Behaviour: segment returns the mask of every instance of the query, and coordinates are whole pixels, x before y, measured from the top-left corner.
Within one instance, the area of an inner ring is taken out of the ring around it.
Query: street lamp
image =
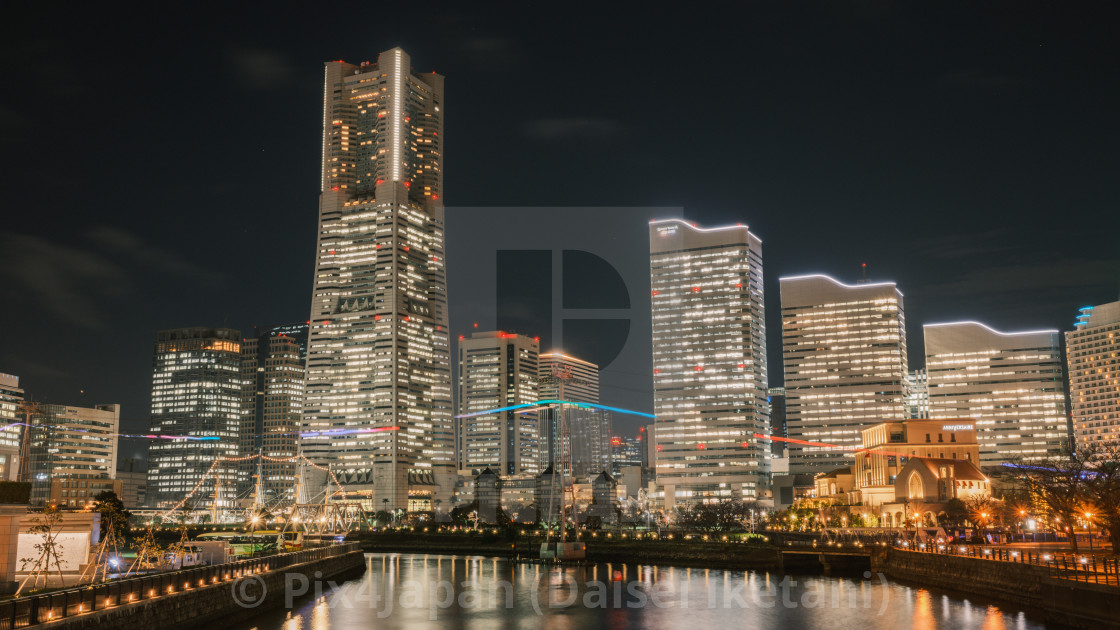
[[[1093,515],[1087,511],[1085,514],[1088,526],[1088,534],[1090,550],[1090,554],[1092,554],[1093,549],[1092,528],[1092,523],[1091,519]]]

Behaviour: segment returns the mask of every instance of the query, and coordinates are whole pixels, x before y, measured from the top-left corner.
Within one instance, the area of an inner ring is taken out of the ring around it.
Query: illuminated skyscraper
[[[297,464],[292,460],[298,453],[298,432],[302,407],[305,371],[300,342],[306,343],[307,325],[294,325],[257,332],[256,336],[244,340],[242,347],[242,420],[239,449],[242,457],[263,454],[262,460],[244,459],[241,464],[239,497],[251,496],[263,503],[278,499],[288,501],[294,500]]]
[[[909,419],[926,419],[930,418],[929,385],[927,370],[923,368],[908,372],[908,397]]]
[[[29,479],[32,484],[31,501],[33,505],[43,505],[52,495],[52,484],[58,486],[56,491],[58,504],[68,506],[85,506],[91,502],[98,491],[89,491],[95,484],[112,490],[113,483],[91,484],[90,480],[110,480],[116,474],[120,406],[115,404],[101,405],[90,408],[45,404],[31,418],[29,456]]]
[[[541,469],[552,467],[566,478],[571,474],[578,477],[593,472],[597,474],[604,462],[609,463],[609,447],[611,416],[610,411],[567,406],[564,410],[570,440],[561,441],[559,420],[560,406],[554,405],[540,410],[541,450]],[[595,364],[554,350],[540,355],[539,368],[540,400],[564,400],[576,403],[599,403],[599,367]],[[572,449],[569,458],[567,452],[568,448]]]
[[[24,428],[14,423],[23,423],[23,415],[20,411],[20,406],[24,399],[24,390],[19,387],[19,377],[10,374],[0,373],[0,426],[6,426],[0,433],[0,480],[16,480],[18,475],[20,450]]]
[[[554,350],[540,355],[539,367],[540,373],[540,395],[542,399],[561,399],[561,379],[557,376],[568,374],[571,378],[563,382],[563,399],[573,402],[599,403],[599,367],[595,364]]]
[[[325,69],[322,165],[318,239],[302,429],[306,432],[301,448],[307,457],[344,475],[346,488],[379,508],[429,510],[435,497],[450,501],[455,465],[444,241],[444,209],[442,195],[443,77],[433,73],[413,74],[409,56],[397,47],[381,54],[374,63],[327,62]]]
[[[761,240],[743,225],[704,229],[680,220],[653,221],[649,227],[651,265],[653,361],[657,487],[667,509],[679,502],[696,502],[734,496],[755,497],[769,472],[769,442],[756,436],[770,433]]]
[[[853,449],[861,445],[861,430],[876,424],[910,417],[907,396],[908,375],[903,297],[893,281],[847,285],[823,274],[780,278],[787,435],[792,440],[825,443]],[[790,474],[824,472],[854,463],[852,450],[789,442]]]
[[[460,338],[458,345],[459,376],[458,395],[459,414],[470,416],[457,419],[459,469],[479,472],[488,468],[499,475],[534,474],[540,473],[538,410],[509,410],[476,415],[480,412],[516,405],[533,403],[539,398],[538,369],[539,342],[533,338],[501,331],[474,333],[470,338]]]
[[[1109,448],[1120,448],[1120,301],[1081,308],[1073,330],[1065,332],[1073,431],[1078,449],[1094,446]]]
[[[182,501],[193,491],[191,498],[196,508],[211,509],[225,510],[234,507],[239,477],[238,464],[231,459],[238,457],[241,425],[241,336],[239,331],[226,328],[186,328],[159,332],[154,350],[150,433],[183,439],[155,439],[149,444],[148,490],[146,502],[152,507],[170,508]],[[214,474],[206,477],[212,466]]]
[[[1069,424],[1066,409],[1059,333],[1055,330],[1003,333],[975,321],[924,325],[926,371],[928,375],[929,415],[931,419],[974,418],[981,465],[992,465],[1015,459],[1029,460],[1060,455],[1069,445]]]

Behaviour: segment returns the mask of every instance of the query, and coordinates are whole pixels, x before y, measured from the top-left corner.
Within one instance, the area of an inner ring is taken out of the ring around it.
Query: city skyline
[[[200,324],[241,329],[307,319],[303,285],[316,250],[304,235],[313,228],[320,136],[322,60],[367,59],[398,44],[412,55],[418,72],[437,69],[456,80],[446,184],[458,206],[683,205],[686,219],[711,226],[747,220],[767,244],[768,292],[775,296],[778,276],[818,273],[853,279],[866,261],[870,278],[894,280],[908,297],[908,339],[921,343],[921,323],[974,319],[1004,330],[1067,328],[1078,306],[1115,301],[1119,260],[1109,245],[1117,197],[1113,187],[1116,83],[1079,78],[1109,75],[1116,41],[1103,37],[1089,11],[1054,18],[1069,28],[1053,30],[1002,15],[893,6],[865,15],[805,16],[816,28],[793,28],[777,7],[749,7],[750,20],[712,26],[690,16],[677,25],[683,41],[700,36],[712,46],[673,48],[641,29],[625,43],[603,26],[624,13],[612,6],[599,24],[576,23],[568,16],[540,26],[542,37],[519,34],[523,17],[456,10],[423,27],[401,16],[377,15],[378,30],[301,28],[276,16],[251,15],[248,28],[203,29],[188,19],[174,29],[129,28],[127,18],[96,37],[69,15],[44,49],[19,33],[9,42],[30,64],[12,70],[31,87],[4,100],[7,173],[22,185],[5,188],[4,206],[38,211],[12,212],[4,233],[1,297],[26,306],[4,312],[4,323],[27,333],[10,341],[6,366],[36,398],[68,404],[122,403],[122,426],[134,431],[146,427],[148,348],[152,331]],[[679,142],[655,142],[665,122],[652,87],[666,74],[723,82],[730,63],[739,74],[723,98],[748,105],[711,134],[680,134]],[[595,50],[602,67],[628,68],[624,76],[588,72],[570,90],[589,110],[573,112],[556,100],[553,79],[569,69],[573,47],[554,47],[550,34]],[[57,66],[101,48],[116,62],[60,83],[47,79]],[[92,155],[52,121],[62,116],[120,150]],[[641,402],[650,394],[619,389],[604,369],[603,397]],[[60,150],[70,157],[65,187],[47,167]],[[72,328],[85,336],[82,346],[62,345],[53,331]],[[183,223],[220,229],[222,238],[197,238]],[[233,290],[243,273],[255,274],[257,291]],[[70,93],[82,93],[82,107],[60,110]],[[178,74],[174,83],[155,79],[170,67]],[[770,343],[770,365],[777,365],[780,348]],[[769,329],[780,320],[771,307]]]

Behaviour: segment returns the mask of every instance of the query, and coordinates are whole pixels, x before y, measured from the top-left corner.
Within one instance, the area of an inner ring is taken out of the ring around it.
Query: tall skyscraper
[[[717,500],[732,496],[755,497],[769,472],[769,441],[754,436],[770,433],[761,240],[742,225],[706,229],[677,219],[649,223],[652,302],[652,346],[654,391],[657,486],[668,510],[678,502]]]
[[[771,446],[771,452],[773,456],[778,457],[786,456],[787,444],[783,439],[787,437],[785,397],[785,387],[770,387],[768,391],[768,400],[770,404],[770,432],[771,438],[784,438],[780,439],[772,439]]]
[[[297,464],[293,459],[298,453],[297,435],[301,417],[305,369],[299,336],[300,326],[274,328],[267,331],[256,331],[256,336],[243,340],[241,352],[242,392],[241,408],[242,418],[239,445],[241,456],[239,497],[252,496],[258,502],[294,501]],[[284,329],[289,329],[297,336],[289,336]],[[249,457],[257,454],[264,456],[258,460]]]
[[[346,488],[383,509],[429,510],[436,495],[449,502],[454,485],[454,445],[444,239],[443,172],[443,77],[434,73],[413,74],[408,54],[396,47],[369,63],[327,62],[325,72],[321,187],[315,281],[312,295],[303,424],[302,445],[303,455],[346,476]]]
[[[599,403],[599,368],[596,364],[554,350],[540,355],[539,366],[540,400],[564,400],[577,403]],[[574,457],[591,466],[608,446],[605,442],[599,446],[599,439],[609,440],[609,411],[582,410],[569,406],[565,410],[570,436],[582,431],[588,434],[580,435]],[[541,437],[541,469],[553,466],[557,472],[567,476],[570,472],[561,465],[565,459],[560,441],[559,406],[554,406],[540,410],[539,418]]]
[[[32,485],[31,502],[35,505],[43,505],[51,497],[52,483],[57,484],[62,480],[79,482],[65,490],[63,505],[86,505],[96,493],[89,493],[91,480],[110,480],[115,476],[120,413],[120,405],[112,404],[86,408],[49,404],[43,404],[31,418],[29,455],[30,459],[29,473]],[[111,483],[104,489],[113,489]]]
[[[15,424],[24,422],[23,415],[20,411],[20,406],[24,400],[24,391],[19,385],[19,377],[10,374],[0,373],[0,426],[6,426],[0,432],[0,480],[16,480],[18,473],[20,452],[24,427]]]
[[[611,469],[611,442],[613,416],[610,410],[569,406],[565,411],[569,436],[568,440],[562,440],[558,435],[554,441],[556,445],[555,465],[558,471],[566,478],[570,475],[576,479],[596,476],[602,471]],[[566,452],[570,447],[570,459]]]
[[[926,368],[922,368],[908,372],[907,403],[909,410],[909,419],[928,419],[930,415],[929,386],[928,374]]]
[[[1028,460],[1060,455],[1069,445],[1069,424],[1066,408],[1059,332],[1055,330],[1003,333],[975,321],[924,325],[926,371],[928,375],[929,417],[933,419],[974,418],[981,465],[993,465],[1017,459]]]
[[[563,384],[563,399],[573,402],[599,403],[599,367],[595,364],[554,350],[550,352],[540,354],[539,368],[540,372],[540,395],[542,399],[559,399],[561,395],[561,384]],[[570,379],[559,378],[565,374],[570,375]]]
[[[1120,448],[1120,301],[1081,308],[1073,330],[1065,332],[1073,431],[1077,450],[1093,446],[1108,448]]]
[[[458,403],[460,417],[457,423],[459,469],[479,472],[488,468],[498,475],[537,474],[540,470],[540,433],[538,423],[538,410],[507,410],[489,413],[483,412],[515,405],[535,403],[539,397],[538,370],[539,343],[536,339],[515,333],[495,332],[474,333],[470,338],[460,338],[458,346]]]
[[[861,446],[861,430],[878,423],[909,418],[907,383],[908,375],[903,295],[893,282],[863,283],[849,286],[823,274],[780,278],[787,431],[789,439],[834,445],[830,447],[789,442],[790,474],[821,472],[853,464],[853,449]]]
[[[153,440],[149,446],[147,504],[157,508],[168,508],[176,505],[198,486],[192,500],[195,508],[221,511],[234,507],[239,478],[239,466],[233,459],[238,457],[242,416],[241,333],[234,329],[198,327],[159,331],[154,350],[150,433],[178,438]],[[213,464],[215,474],[202,481]]]

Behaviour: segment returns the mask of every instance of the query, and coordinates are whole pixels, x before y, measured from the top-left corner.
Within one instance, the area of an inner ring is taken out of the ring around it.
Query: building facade
[[[791,474],[827,471],[852,464],[852,451],[860,445],[860,430],[884,420],[909,418],[907,383],[908,376],[903,296],[892,281],[847,285],[823,274],[781,278],[782,334],[786,397],[786,420]]]
[[[487,468],[499,475],[536,474],[540,471],[540,429],[537,409],[501,409],[510,406],[532,404],[539,400],[538,365],[539,343],[536,339],[513,333],[497,331],[475,333],[468,338],[460,337],[458,344],[458,378],[457,456],[459,470],[477,472]]]
[[[928,374],[926,368],[909,371],[908,380],[908,394],[907,403],[909,410],[909,417],[913,419],[928,419],[930,415],[929,388]]]
[[[302,452],[311,460],[364,482],[353,486],[366,500],[395,509],[430,509],[435,495],[449,501],[454,485],[455,458],[445,262],[443,185],[443,76],[412,73],[410,57],[398,47],[380,54],[376,62],[357,64],[336,61],[325,64],[321,189],[315,275],[312,298],[303,420]]]
[[[558,439],[558,460],[556,464],[567,480],[569,474],[577,480],[596,475],[602,471],[611,469],[611,440],[613,415],[609,410],[577,407],[568,407],[564,410],[569,436],[567,440]],[[570,459],[566,450],[570,448]]]
[[[862,450],[851,468],[854,488],[860,493],[851,501],[872,508],[870,514],[875,514],[875,507],[895,501],[894,486],[898,474],[911,458],[917,457],[965,461],[980,466],[980,447],[977,441],[976,422],[970,418],[937,420],[912,420],[878,423],[861,431]]]
[[[1073,329],[1065,333],[1073,434],[1077,450],[1091,447],[1110,449],[1120,447],[1120,301],[1096,306],[1082,307]]]
[[[575,403],[599,403],[599,365],[554,350],[540,355],[539,368],[540,400],[563,400]],[[560,431],[560,415],[562,411],[558,403],[551,403],[539,411],[539,421],[541,437],[541,469],[553,466],[567,476],[568,472],[562,465],[563,459]],[[609,415],[588,413],[580,415],[580,420],[596,430],[596,437],[603,421],[607,422],[609,431]],[[574,418],[574,407],[566,406],[563,410],[569,422]],[[593,446],[597,441],[585,442]],[[574,430],[570,429],[569,434],[574,435]]]
[[[280,327],[265,331],[258,330],[256,336],[242,340],[241,369],[242,384],[241,407],[242,418],[239,442],[240,460],[239,497],[252,496],[255,503],[292,502],[295,497],[299,429],[302,409],[305,369],[298,326],[294,326],[292,337]]]
[[[652,342],[656,451],[655,464],[658,493],[667,510],[679,502],[713,501],[732,496],[756,498],[769,473],[770,444],[765,438],[770,431],[761,240],[742,225],[706,229],[674,218],[649,224],[652,303]]]
[[[768,401],[770,405],[770,420],[771,454],[775,457],[785,457],[787,449],[787,439],[785,387],[770,387],[768,391]]]
[[[1051,330],[1005,333],[974,321],[924,325],[925,355],[931,419],[971,418],[975,421],[980,449],[980,465],[994,465],[1010,461],[1040,459],[1061,455],[1069,446],[1069,423],[1066,407],[1059,331]]]
[[[99,480],[110,481],[115,477],[120,416],[120,406],[113,404],[88,408],[49,404],[41,404],[37,412],[31,415],[29,434],[29,480],[32,484],[31,501],[33,505],[41,505],[51,500],[52,482],[73,481],[89,489],[89,482]],[[92,498],[96,493],[87,495]]]
[[[240,473],[238,463],[242,416],[241,333],[234,329],[197,327],[159,331],[154,348],[150,433],[170,438],[151,441],[148,453],[148,505],[157,508],[171,508],[190,496],[194,507],[219,512],[235,507]]]
[[[0,480],[9,480],[13,481],[17,479],[19,467],[19,456],[24,428],[16,423],[24,423],[24,416],[20,409],[24,399],[24,391],[19,385],[19,377],[4,373],[0,373],[0,425],[6,427],[0,431]]]
[[[142,508],[146,504],[147,484],[147,473],[145,462],[136,458],[118,459],[116,477],[121,483],[120,498],[126,509]]]

